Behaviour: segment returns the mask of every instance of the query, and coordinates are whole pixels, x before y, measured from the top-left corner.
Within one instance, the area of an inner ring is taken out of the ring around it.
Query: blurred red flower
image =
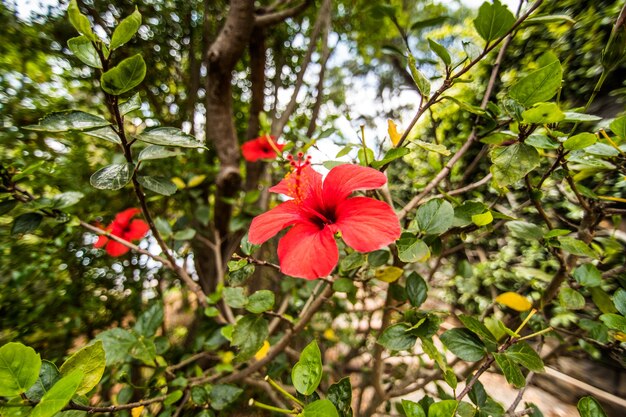
[[[284,144],[278,144],[275,136],[265,135],[249,141],[245,142],[241,147],[243,158],[250,162],[255,162],[261,159],[276,159],[285,146]]]
[[[278,255],[282,272],[287,275],[309,279],[313,279],[326,276],[331,273],[338,261],[338,250],[334,237],[334,233],[341,232],[341,237],[347,245],[360,252],[368,252],[382,248],[399,238],[401,231],[399,221],[393,210],[387,203],[367,197],[350,197],[351,193],[357,190],[377,189],[386,183],[386,175],[374,169],[350,164],[333,167],[323,182],[322,176],[311,168],[308,158],[303,161],[301,152],[297,162],[290,158],[293,169],[280,183],[269,190],[293,198],[254,218],[249,231],[249,241],[254,244],[261,244],[275,235],[282,229],[293,226],[281,239],[278,246]]]
[[[132,218],[141,211],[136,208],[129,208],[117,214],[112,222],[106,229],[110,234],[121,238],[128,241],[140,240],[146,235],[149,230],[149,226],[144,220]],[[95,249],[105,247],[106,252],[111,256],[117,257],[127,253],[130,249],[126,246],[103,235],[100,235],[97,242],[94,245]]]

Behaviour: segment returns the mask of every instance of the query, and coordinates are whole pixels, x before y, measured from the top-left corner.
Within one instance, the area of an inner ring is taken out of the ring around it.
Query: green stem
[[[302,402],[288,392],[282,387],[268,376],[266,376],[265,379],[268,383],[280,393],[287,398],[293,401],[299,405],[303,407],[304,405]]]
[[[297,410],[289,410],[276,407],[255,401],[254,399],[250,399],[249,404],[249,406],[254,406],[263,409],[280,413],[290,415],[295,415],[297,412]]]

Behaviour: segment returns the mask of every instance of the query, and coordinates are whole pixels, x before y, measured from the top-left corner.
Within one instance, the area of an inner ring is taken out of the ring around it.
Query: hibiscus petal
[[[324,203],[327,208],[335,207],[340,202],[346,198],[353,192],[357,190],[364,190],[380,188],[385,184],[387,180],[384,174],[372,168],[362,166],[353,164],[344,164],[333,168],[324,180],[323,189],[323,197]]]
[[[245,142],[241,147],[242,155],[248,162],[255,162],[261,159],[276,159],[277,155],[276,152],[269,143],[267,135]],[[275,136],[271,136],[271,139],[276,148],[280,151],[284,148],[285,144],[277,144]]]
[[[248,240],[254,244],[261,244],[275,235],[281,230],[299,221],[303,221],[304,219],[298,206],[294,201],[288,201],[258,216],[253,219],[249,231]]]
[[[361,252],[369,252],[386,246],[398,239],[401,233],[401,228],[397,217],[393,210],[387,203],[365,197],[354,197],[341,202],[336,209],[336,225],[341,232],[343,239],[347,245]]]
[[[111,256],[115,257],[123,255],[127,253],[130,249],[126,246],[120,243],[113,240],[110,240],[105,249],[107,253]]]
[[[300,170],[299,176],[296,171],[290,173],[276,185],[270,188],[269,191],[272,192],[286,195],[297,200],[301,201],[312,198],[319,199],[321,195],[322,183],[322,176],[309,165],[308,165]]]
[[[127,230],[121,237],[126,240],[130,241],[142,239],[147,233],[150,229],[148,224],[142,220],[136,219],[132,221]]]
[[[97,242],[94,245],[95,248],[101,248],[105,246],[109,240],[107,236],[103,235],[99,235]]]
[[[308,279],[314,279],[326,276],[330,274],[338,262],[338,251],[332,231],[326,226],[321,229],[317,224],[307,222],[297,224],[290,230],[285,235],[278,243],[278,255],[282,272],[290,276]]]
[[[140,210],[136,208],[130,208],[118,213],[115,217],[113,224],[121,227],[122,229],[126,227],[134,216],[140,212]]]

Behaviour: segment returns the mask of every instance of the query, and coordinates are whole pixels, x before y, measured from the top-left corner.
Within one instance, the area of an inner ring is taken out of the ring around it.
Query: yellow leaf
[[[327,328],[323,333],[323,337],[328,340],[334,342],[338,341],[339,340],[334,331],[332,328]]]
[[[188,181],[187,186],[190,188],[192,188],[199,185],[206,179],[206,175],[197,175],[193,177]]]
[[[618,331],[614,334],[615,339],[621,342],[626,342],[626,334],[622,332]]]
[[[401,268],[393,266],[388,266],[377,269],[375,273],[375,278],[385,282],[391,283],[395,281],[401,277],[404,271]]]
[[[141,415],[144,408],[144,406],[140,406],[138,407],[132,408],[131,413],[132,417],[138,417]]]
[[[170,179],[177,187],[178,189],[182,189],[186,188],[186,184],[185,183],[181,178],[177,177],[174,177]]]
[[[521,312],[529,310],[532,308],[532,303],[525,297],[513,292],[506,292],[496,297],[495,301],[517,311]]]
[[[270,348],[270,343],[266,340],[265,340],[261,348],[256,352],[255,357],[256,361],[263,359],[267,354]]]
[[[626,198],[615,197],[611,196],[598,196],[599,199],[603,199],[603,200],[619,202],[626,203]]]
[[[391,141],[394,146],[398,144],[400,140],[402,135],[398,132],[396,124],[390,119],[388,119],[388,133]]]
[[[481,214],[473,215],[471,219],[474,224],[478,226],[484,226],[489,224],[493,221],[493,217],[492,212],[488,211],[486,212]]]
[[[218,355],[221,359],[223,364],[228,364],[232,363],[233,359],[234,359],[235,355],[234,353],[230,351],[225,351],[227,352],[219,353]]]

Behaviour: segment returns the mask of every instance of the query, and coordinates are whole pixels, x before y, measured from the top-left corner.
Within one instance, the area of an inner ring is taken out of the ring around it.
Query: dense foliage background
[[[134,415],[254,415],[355,416],[552,415],[523,400],[525,385],[540,383],[544,366],[562,370],[564,357],[614,372],[616,382],[586,381],[605,391],[598,401],[586,396],[577,404],[581,416],[621,415],[624,411],[623,371],[626,336],[626,147],[625,84],[626,17],[623,1],[539,1],[506,7],[496,0],[474,9],[463,2],[324,0],[280,1],[66,1],[25,17],[18,1],[0,3],[0,311],[0,375],[18,385],[0,382],[0,416],[103,413]],[[312,281],[282,275],[277,256],[277,238],[257,247],[246,236],[253,218],[283,201],[267,191],[291,171],[286,154],[311,154],[314,168],[324,173],[343,162],[370,167],[386,174],[387,186],[363,194],[388,203],[397,214],[404,233],[388,247],[365,254],[339,242],[339,265],[330,276]],[[119,213],[135,206],[151,231],[128,253],[114,258],[94,245]],[[283,155],[255,162],[241,158],[240,144],[270,133],[285,145]],[[514,402],[499,404],[495,387],[480,384],[482,374],[499,371],[521,393]],[[118,168],[103,175],[93,174],[112,163]],[[173,128],[157,138],[158,128]]]

